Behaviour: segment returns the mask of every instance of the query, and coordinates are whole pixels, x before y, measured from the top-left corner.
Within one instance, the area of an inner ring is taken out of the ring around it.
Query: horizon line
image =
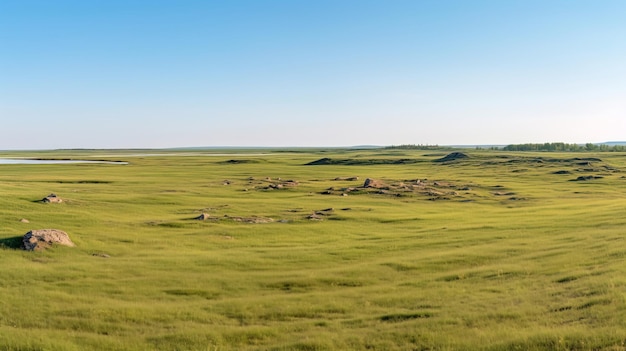
[[[402,144],[380,145],[368,144],[345,146],[187,146],[165,147],[125,147],[99,148],[87,147],[65,148],[35,149],[2,149],[0,152],[38,151],[74,151],[107,150],[115,151],[130,150],[174,150],[197,149],[213,149],[217,150],[232,149],[325,149],[353,149],[366,148],[371,149],[392,147],[395,146],[412,145],[428,147],[456,148],[499,147],[504,147],[510,145],[539,144],[552,143],[562,143],[560,142],[543,142],[531,143],[487,144]],[[626,145],[626,140],[624,141],[609,141],[590,143],[596,145]],[[584,145],[591,142],[584,143],[565,143],[570,144]]]

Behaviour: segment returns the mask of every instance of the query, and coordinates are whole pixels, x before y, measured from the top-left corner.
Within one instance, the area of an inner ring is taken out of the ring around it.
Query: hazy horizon
[[[548,142],[595,143],[626,140],[626,46],[622,45],[626,32],[626,1],[460,1],[285,1],[169,1],[133,2],[114,0],[105,2],[8,0],[0,3],[0,28],[5,35],[0,41],[0,150],[101,149],[197,147],[345,147],[357,145],[499,145]]]
[[[89,150],[100,151],[133,150],[155,150],[174,151],[178,150],[182,151],[189,150],[252,150],[256,149],[260,150],[285,149],[371,149],[410,145],[420,145],[428,147],[455,148],[478,148],[503,147],[514,144],[508,144],[452,144],[448,145],[430,144],[401,144],[379,145],[368,144],[358,145],[327,145],[305,146],[295,146],[291,145],[281,146],[253,146],[255,145],[246,146],[180,146],[161,148],[135,147],[126,148],[122,147],[116,148],[72,148],[40,149],[28,148],[22,149],[0,149],[0,151],[34,151],[91,151]],[[604,142],[591,143],[595,145],[606,145],[610,146],[621,145],[626,145],[626,141],[608,141]],[[571,143],[583,146],[588,143]],[[548,143],[556,143],[554,142],[545,142]],[[545,144],[543,143],[535,143],[538,144]]]

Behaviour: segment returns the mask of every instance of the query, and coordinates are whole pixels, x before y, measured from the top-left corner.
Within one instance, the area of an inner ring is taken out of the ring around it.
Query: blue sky
[[[332,0],[132,1],[104,0],[56,1],[0,0],[0,149],[106,148],[202,146],[325,146],[423,144],[501,144],[535,142],[596,142],[626,139],[626,1],[446,0]]]

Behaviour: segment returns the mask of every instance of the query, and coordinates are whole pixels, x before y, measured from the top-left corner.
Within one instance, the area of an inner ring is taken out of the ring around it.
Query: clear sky
[[[0,0],[0,149],[105,148],[211,146],[325,146],[427,144],[501,144],[535,142],[597,142],[626,139],[626,0],[608,0],[203,0]]]

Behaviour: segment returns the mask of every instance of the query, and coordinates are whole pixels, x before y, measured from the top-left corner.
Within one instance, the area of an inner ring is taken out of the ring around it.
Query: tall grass
[[[569,160],[580,155],[470,151],[471,158],[443,164],[430,162],[442,156],[418,150],[384,151],[303,150],[259,155],[206,156],[201,153],[159,156],[133,156],[120,151],[109,159],[129,161],[129,165],[0,165],[0,246],[0,349],[13,350],[427,350],[623,350],[626,337],[626,274],[624,237],[626,194],[626,155],[618,153],[591,155],[603,160],[583,166]],[[360,186],[367,177],[393,181],[425,179],[458,185],[457,196],[435,201],[417,193],[400,197],[385,194],[323,195],[325,189]],[[56,247],[44,252],[24,252],[16,248],[20,236],[31,229],[54,228],[67,231],[77,247]],[[411,158],[415,163],[303,166],[321,157],[342,159]],[[277,190],[262,189],[267,177],[298,180],[299,186]],[[44,204],[36,201],[53,191],[65,200],[62,204]],[[275,219],[272,223],[257,224],[234,221],[234,217]],[[306,219],[312,212],[332,208],[319,222]],[[82,157],[102,159],[102,151],[75,151]],[[571,181],[581,175],[603,176],[589,181]],[[192,220],[201,213],[209,213],[215,220]],[[333,180],[349,176],[360,176],[358,181]],[[76,156],[67,151],[45,157]],[[255,162],[227,163],[233,159]],[[570,174],[554,174],[563,169]]]

